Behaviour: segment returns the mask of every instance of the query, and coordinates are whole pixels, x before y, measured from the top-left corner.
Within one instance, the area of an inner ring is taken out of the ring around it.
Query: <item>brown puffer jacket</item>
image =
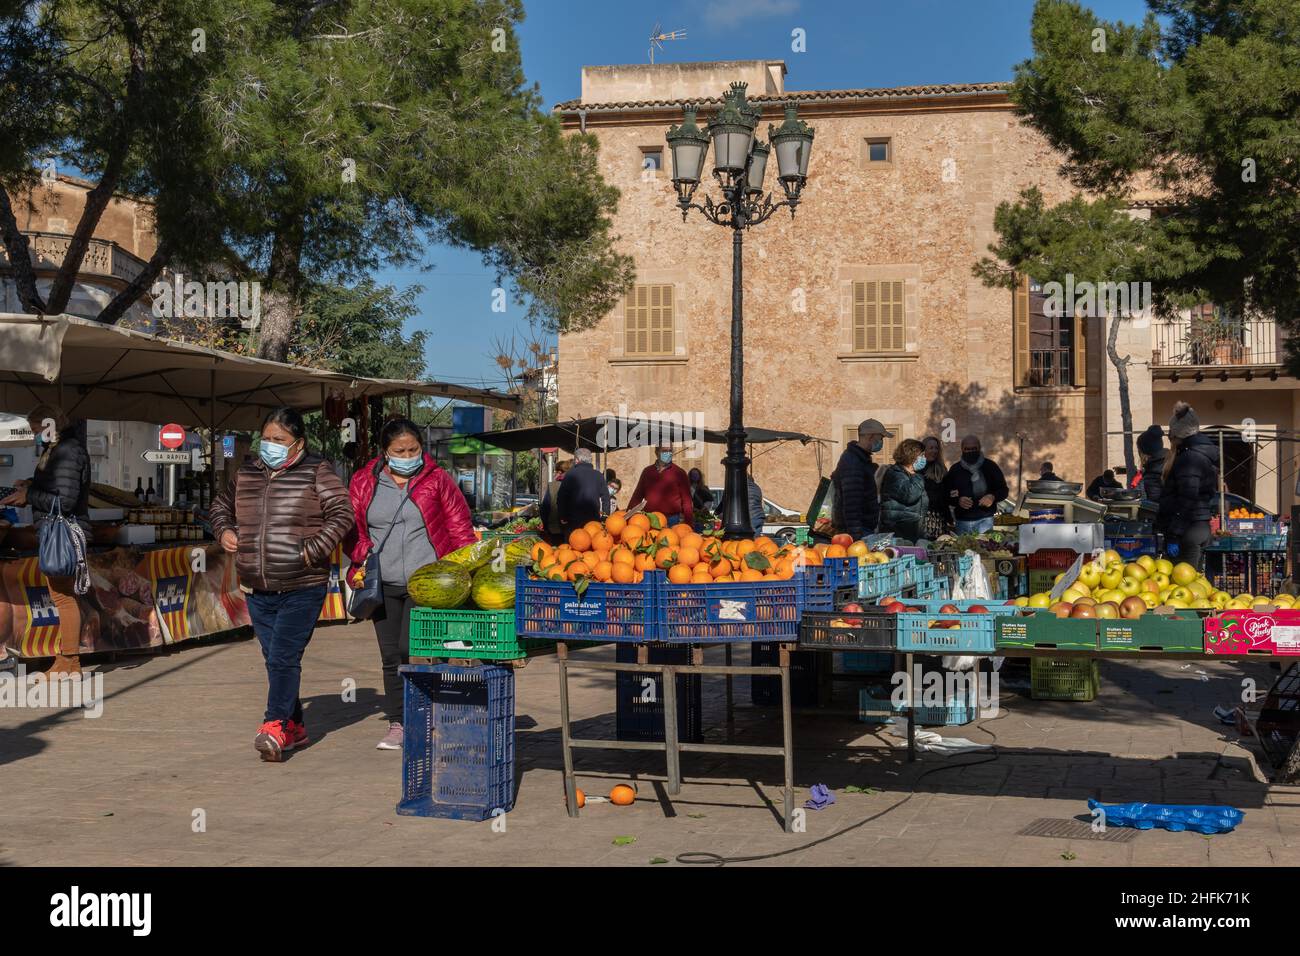
[[[327,583],[332,553],[355,523],[352,508],[345,486],[322,457],[309,452],[288,467],[273,472],[257,459],[243,463],[233,483],[214,500],[211,510],[212,529],[218,541],[227,529],[238,534],[236,566],[241,585],[260,591],[300,590]]]

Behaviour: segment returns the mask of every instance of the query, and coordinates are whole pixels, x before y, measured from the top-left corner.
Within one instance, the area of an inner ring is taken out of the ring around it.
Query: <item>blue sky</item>
[[[1034,0],[653,0],[629,3],[624,0],[536,0],[526,3],[527,18],[519,30],[526,79],[539,85],[546,107],[580,96],[581,67],[588,65],[647,62],[648,37],[657,22],[663,31],[686,30],[686,40],[665,43],[655,62],[777,58],[787,61],[787,90],[829,89],[1008,80],[1014,65],[1030,56],[1029,26]],[[503,382],[490,356],[494,340],[529,334],[522,310],[511,302],[505,314],[491,311],[495,275],[483,266],[477,254],[430,245],[424,262],[433,269],[384,270],[377,279],[400,287],[421,284],[420,317],[410,325],[429,331],[428,374],[438,380],[499,387]],[[1143,0],[1094,0],[1085,4],[1107,20],[1139,21],[1147,11]],[[791,52],[791,33],[798,27],[806,34],[806,53]]]

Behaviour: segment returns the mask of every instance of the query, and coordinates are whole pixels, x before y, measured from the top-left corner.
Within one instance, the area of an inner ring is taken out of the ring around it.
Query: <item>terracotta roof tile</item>
[[[972,83],[967,84],[940,84],[917,86],[845,90],[809,91],[793,91],[780,95],[753,95],[748,97],[749,102],[757,105],[790,102],[842,101],[964,95],[1006,92],[1008,83]],[[721,96],[705,98],[689,98],[666,100],[648,100],[602,103],[584,103],[580,100],[571,100],[556,104],[554,112],[576,112],[581,109],[591,112],[680,107],[690,104],[705,106],[721,104]]]

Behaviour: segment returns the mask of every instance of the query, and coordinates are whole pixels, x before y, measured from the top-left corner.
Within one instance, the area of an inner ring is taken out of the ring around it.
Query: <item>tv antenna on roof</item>
[[[661,31],[661,24],[657,21],[649,38],[650,46],[648,51],[650,64],[654,64],[655,48],[663,49],[663,41],[686,39],[686,30],[676,30],[666,33]]]

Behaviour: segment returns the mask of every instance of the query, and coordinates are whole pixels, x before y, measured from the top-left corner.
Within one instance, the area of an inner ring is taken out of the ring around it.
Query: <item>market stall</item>
[[[215,484],[215,467],[224,459],[217,443],[224,431],[257,429],[268,411],[284,404],[304,410],[326,409],[331,397],[352,402],[398,395],[432,395],[513,410],[519,404],[515,396],[441,383],[370,379],[256,359],[74,317],[0,314],[0,408],[16,413],[42,402],[60,405],[70,417],[177,423],[205,435],[209,453],[198,457],[206,469],[208,491],[195,502],[145,502],[126,489],[91,486],[91,590],[78,598],[83,615],[81,653],[158,647],[247,625],[247,612],[230,557],[211,541],[204,510]],[[36,532],[17,514],[0,523],[0,642],[25,658],[50,655],[58,617],[35,558]],[[344,620],[343,598],[339,589],[341,554],[335,554],[322,620]]]

